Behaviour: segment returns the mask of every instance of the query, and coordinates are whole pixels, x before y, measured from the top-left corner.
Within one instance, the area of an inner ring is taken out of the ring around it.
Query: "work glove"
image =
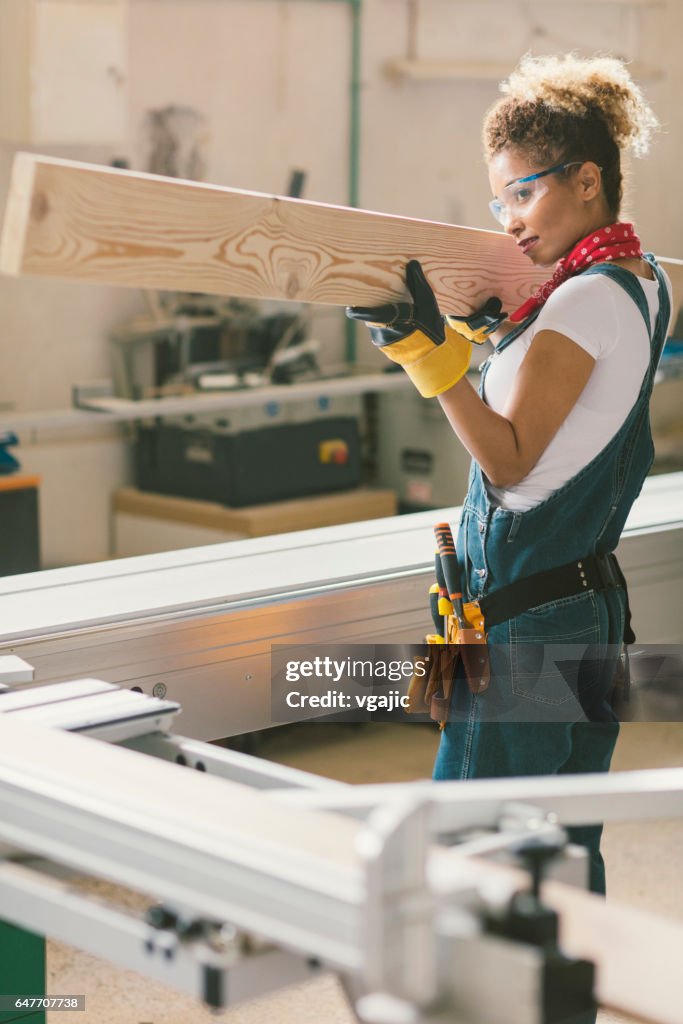
[[[346,307],[346,314],[349,318],[366,322],[369,326],[372,341],[390,359],[403,367],[423,397],[433,397],[449,389],[462,378],[469,368],[473,342],[483,345],[489,333],[497,327],[505,317],[501,312],[502,304],[498,298],[489,299],[484,307],[467,317],[441,316],[434,294],[426,279],[419,260],[411,260],[406,267],[406,283],[413,302],[390,303],[375,307]]]

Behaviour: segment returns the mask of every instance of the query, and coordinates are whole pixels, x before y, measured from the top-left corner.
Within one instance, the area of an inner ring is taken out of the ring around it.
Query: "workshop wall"
[[[149,156],[148,111],[172,105],[192,108],[204,118],[198,142],[207,181],[263,191],[284,191],[292,167],[307,170],[306,198],[344,204],[348,197],[349,102],[351,15],[348,4],[296,0],[130,0],[129,65],[130,134],[125,146],[40,148],[54,155],[100,163],[123,156],[142,169]],[[683,5],[677,0],[655,5],[600,3],[516,3],[511,0],[422,0],[415,40],[417,58],[499,62],[511,67],[524,51],[608,50],[660,69],[661,75],[641,81],[665,127],[648,159],[632,162],[632,200],[626,212],[636,219],[647,247],[669,255],[683,255],[683,228],[678,190],[683,122],[683,64],[677,59],[683,32]],[[367,208],[491,228],[487,206],[489,191],[481,155],[480,128],[483,112],[497,96],[496,79],[412,81],[389,76],[386,62],[406,55],[410,34],[408,0],[364,0],[362,64],[361,204]],[[67,408],[73,383],[110,376],[107,334],[116,323],[144,307],[137,291],[24,280],[0,279],[0,411]],[[42,535],[45,565],[104,559],[110,551],[106,510],[111,492],[130,480],[122,430],[111,429],[90,436],[24,432],[21,455],[26,470],[43,472]],[[342,318],[326,315],[315,326],[330,362],[339,358],[343,346]],[[14,147],[0,143],[0,203],[6,193]],[[359,349],[366,362],[380,358],[359,338]]]
[[[417,59],[512,66],[523,53],[565,52],[573,50],[586,56],[605,51],[659,72],[639,79],[665,130],[657,135],[648,158],[632,161],[629,174],[631,201],[622,211],[636,219],[647,247],[671,256],[683,254],[683,220],[680,201],[662,202],[662,196],[675,196],[683,128],[683,65],[680,60],[680,41],[683,36],[683,4],[676,0],[658,5],[577,0],[573,2],[525,3],[503,0],[420,0],[415,42]],[[408,3],[395,0],[376,0],[367,4],[364,25],[364,114],[362,202],[366,207],[480,227],[495,228],[487,207],[490,195],[480,140],[483,115],[500,94],[497,80],[470,78],[415,81],[392,78],[384,69],[393,58],[406,56],[410,41]]]

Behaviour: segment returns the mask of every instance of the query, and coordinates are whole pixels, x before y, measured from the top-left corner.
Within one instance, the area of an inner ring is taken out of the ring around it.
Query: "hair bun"
[[[652,132],[659,127],[659,122],[623,62],[613,57],[600,56],[584,60],[572,53],[560,56],[525,56],[507,80],[501,84],[501,91],[519,104],[544,104],[547,108],[578,117],[600,116],[617,146],[621,149],[630,148],[639,156],[647,152]]]

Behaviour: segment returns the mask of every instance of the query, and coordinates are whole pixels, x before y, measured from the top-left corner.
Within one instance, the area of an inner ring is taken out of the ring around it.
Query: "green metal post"
[[[350,96],[349,149],[349,205],[356,208],[359,204],[360,160],[361,87],[361,30],[362,0],[349,0],[352,18]],[[356,362],[356,322],[346,318],[346,358],[349,363]]]
[[[30,933],[0,921],[0,995],[31,996],[45,996],[45,942],[44,937]],[[45,1024],[46,1016],[44,1011],[34,1011],[22,1009],[0,1011],[0,1024],[24,1021],[31,1024]]]

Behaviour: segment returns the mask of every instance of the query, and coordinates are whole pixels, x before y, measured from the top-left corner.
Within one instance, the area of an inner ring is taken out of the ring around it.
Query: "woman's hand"
[[[411,259],[406,268],[406,282],[413,302],[391,303],[376,307],[347,307],[346,312],[350,318],[367,322],[372,340],[389,359],[401,365],[424,397],[433,397],[453,387],[465,374],[469,367],[473,341],[481,344],[494,324],[500,320],[500,300],[489,300],[487,306],[472,317],[442,317],[433,292],[418,261]]]

